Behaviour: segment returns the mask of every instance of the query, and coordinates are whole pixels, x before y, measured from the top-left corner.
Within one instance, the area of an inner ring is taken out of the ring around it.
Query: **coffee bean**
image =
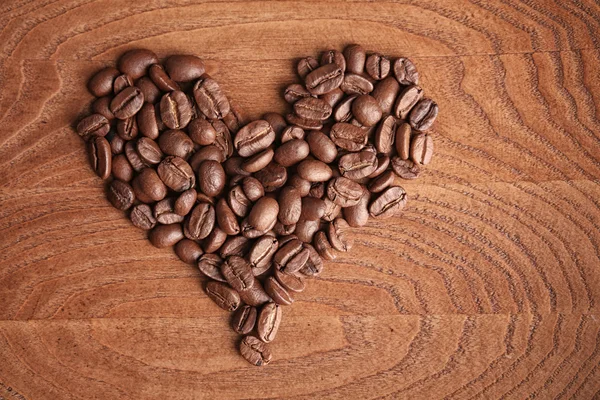
[[[346,61],[343,54],[336,50],[328,50],[322,54],[321,61],[321,65],[331,64],[335,64],[339,66],[343,72],[346,68]]]
[[[321,161],[326,163],[330,163],[334,161],[337,156],[337,149],[335,145],[331,139],[326,135],[320,131],[314,130],[309,132],[307,137],[307,141],[309,148],[311,154],[316,158]]]
[[[415,66],[412,61],[406,58],[398,58],[394,63],[393,68],[396,78],[400,84],[405,85],[417,85],[419,81],[419,75],[417,70]]]
[[[134,190],[136,198],[145,203],[149,203],[162,200],[167,195],[167,188],[154,169],[150,168],[143,168],[140,172],[132,181],[132,186]]]
[[[308,259],[308,250],[306,250],[302,242],[298,239],[293,239],[285,244],[281,244],[279,248],[273,257],[273,261],[275,268],[287,273],[293,274],[302,268]]]
[[[264,287],[266,292],[273,300],[276,304],[283,305],[290,305],[294,300],[290,294],[275,278],[271,276],[265,282]]]
[[[283,186],[287,180],[287,172],[286,168],[274,162],[272,162],[261,170],[255,173],[254,176],[263,185],[265,192],[271,192]]]
[[[308,155],[310,151],[308,143],[306,141],[298,139],[293,139],[286,142],[276,149],[275,153],[274,158],[276,162],[285,167],[289,167],[305,159]]]
[[[302,209],[302,203],[300,195],[296,189],[290,186],[288,186],[281,189],[278,199],[279,201],[279,210],[278,219],[282,224],[287,225],[295,224],[299,220]]]
[[[294,112],[299,116],[306,119],[313,120],[324,120],[328,118],[332,113],[332,109],[330,105],[322,99],[310,97],[306,97],[308,98],[303,98],[294,103]]]
[[[206,120],[200,118],[196,118],[189,123],[188,128],[189,136],[193,142],[199,145],[204,146],[209,145],[214,143],[216,138],[216,131],[210,122]]]
[[[256,323],[258,338],[264,342],[269,343],[275,339],[282,317],[282,309],[277,303],[267,303],[262,307]]]
[[[378,101],[384,115],[386,114],[390,114],[395,103],[395,101],[400,91],[400,86],[395,78],[391,76],[389,76],[382,80],[375,88],[371,94],[374,98]]]
[[[275,268],[274,272],[274,276],[280,285],[289,292],[291,291],[298,293],[304,291],[305,287],[304,279],[299,276],[294,275],[285,273]]]
[[[145,103],[136,115],[136,120],[139,132],[143,135],[149,138],[154,140],[159,137],[159,131],[155,109],[155,107],[151,104]]]
[[[414,85],[405,88],[398,96],[395,103],[393,110],[393,115],[397,118],[404,120],[406,119],[413,108],[423,97],[423,91],[421,87]]]
[[[178,82],[189,82],[199,78],[205,73],[205,65],[202,59],[196,56],[190,55],[171,55],[165,62],[165,70],[171,79]]]
[[[319,67],[319,62],[314,58],[310,56],[305,58],[304,58],[299,61],[297,67],[297,71],[300,78],[304,79],[309,73],[313,71]]]
[[[317,95],[321,95],[329,92],[340,86],[344,77],[344,71],[338,64],[333,63],[331,64],[327,64],[320,67],[311,72],[306,76],[305,81],[306,87],[310,93]]]
[[[256,178],[252,177],[247,177],[243,179],[242,186],[244,193],[248,199],[252,202],[256,201],[265,195],[264,187]]]
[[[99,114],[105,117],[109,121],[115,120],[115,117],[110,110],[110,103],[112,99],[109,95],[104,97],[101,97],[95,100],[92,104],[92,110],[94,114]]]
[[[275,235],[287,235],[291,234],[295,231],[296,227],[296,225],[295,224],[289,225],[285,225],[281,224],[279,221],[273,226],[273,231]]]
[[[198,260],[197,265],[202,274],[214,280],[221,282],[226,282],[225,277],[221,273],[221,265],[224,263],[221,257],[215,254],[205,253]]]
[[[241,128],[249,123],[249,119],[245,112],[241,108],[234,100],[230,100],[230,112],[223,117],[223,121],[230,131],[234,134],[238,132]]]
[[[113,83],[116,77],[120,75],[120,72],[116,68],[112,67],[106,67],[99,71],[92,77],[88,83],[88,89],[94,96],[99,97],[107,96],[112,94],[113,87]]]
[[[104,137],[109,132],[110,128],[110,124],[108,120],[102,115],[98,114],[93,114],[85,118],[80,121],[77,126],[77,132],[83,139],[88,140],[93,137]]]
[[[137,87],[133,86],[124,89],[115,96],[111,102],[110,107],[110,111],[114,114],[116,118],[123,120],[130,118],[136,114],[140,110],[144,103],[143,93]]]
[[[137,125],[137,121],[136,117],[132,117],[124,120],[118,120],[116,124],[117,134],[123,139],[127,141],[135,138],[138,134],[139,130]]]
[[[226,259],[231,256],[244,257],[249,252],[251,245],[249,239],[243,236],[229,236],[219,249],[219,253],[222,258]]]
[[[233,144],[239,155],[243,157],[249,157],[265,149],[271,145],[275,139],[275,133],[269,123],[264,120],[258,120],[250,123],[239,130],[234,139]]]
[[[321,257],[325,260],[334,260],[337,256],[333,250],[333,248],[330,243],[325,232],[323,231],[318,231],[315,235],[313,241],[313,245]]]
[[[152,64],[149,69],[149,74],[150,78],[155,85],[161,90],[165,92],[180,90],[180,86],[176,82],[170,78],[164,69],[160,64]]]
[[[226,125],[222,121],[217,120],[211,121],[211,123],[216,132],[216,135],[214,143],[215,146],[220,149],[223,155],[223,160],[227,159],[227,158],[232,156],[233,152],[233,144],[230,132]]]
[[[155,227],[157,222],[153,215],[152,209],[148,205],[144,204],[140,204],[133,207],[130,215],[130,219],[133,225],[141,229],[145,230],[149,230]]]
[[[225,186],[226,180],[225,172],[220,163],[212,160],[206,160],[199,165],[198,172],[198,185],[201,191],[210,197],[217,196],[222,192]]]
[[[238,292],[240,296],[241,301],[251,306],[256,307],[260,306],[268,302],[272,302],[273,301],[266,292],[262,286],[261,282],[254,278],[254,283],[251,288]]]
[[[277,221],[275,219],[273,222],[268,228],[261,230],[257,229],[249,223],[248,218],[244,218],[240,224],[241,233],[245,238],[250,239],[255,239],[259,237],[263,236],[271,230],[275,225]]]
[[[223,231],[217,226],[215,226],[209,236],[203,240],[202,245],[203,250],[207,253],[213,253],[219,250],[224,243],[227,239],[227,234]]]
[[[125,182],[117,180],[113,180],[109,186],[108,190],[107,197],[111,204],[116,208],[120,210],[126,210],[132,206],[135,199],[135,195],[133,189],[130,185]]]
[[[409,118],[409,122],[413,129],[420,131],[425,131],[429,129],[433,124],[437,116],[438,112],[438,105],[432,100],[427,98],[418,102],[413,108],[410,113]]]
[[[341,218],[337,218],[332,222],[328,225],[327,235],[328,233],[329,242],[334,249],[340,251],[345,252],[350,251],[354,244],[354,241],[349,237],[348,233],[350,226],[345,220]]]
[[[320,96],[320,98],[328,104],[332,109],[342,100],[344,96],[344,92],[339,88],[337,88],[325,94]]]
[[[323,200],[319,198],[309,197],[305,197],[301,199],[301,214],[300,218],[306,220],[318,220],[324,216],[325,210],[325,204]]]
[[[317,160],[303,160],[297,167],[297,172],[300,177],[307,180],[311,182],[324,182],[330,179],[332,175],[332,171],[330,167],[325,163],[321,161]]]
[[[351,179],[355,180],[367,177],[377,168],[377,157],[375,153],[363,150],[359,152],[346,154],[339,159],[338,164],[338,168],[342,176]]]
[[[344,80],[340,86],[340,89],[345,93],[349,95],[360,95],[372,93],[374,89],[374,85],[366,78],[364,76],[352,73],[349,73],[344,76]]]
[[[309,253],[309,257],[307,262],[304,267],[300,270],[300,274],[301,273],[308,276],[314,276],[318,275],[322,272],[323,268],[323,262],[321,258],[317,252],[314,247],[309,244],[305,243],[304,245],[306,249],[307,249]]]
[[[349,151],[359,151],[366,145],[368,137],[368,132],[351,124],[342,122],[338,122],[331,128],[330,135],[331,140],[338,146]]]
[[[296,125],[304,129],[309,130],[314,129],[318,130],[323,128],[323,124],[321,120],[317,120],[309,119],[301,117],[294,113],[290,113],[286,115],[286,119],[289,124]]]
[[[166,126],[171,129],[182,129],[186,127],[192,118],[192,106],[185,93],[177,90],[166,94],[162,98],[160,102],[161,119]]]
[[[100,136],[101,137],[95,137],[89,141],[87,146],[88,150],[88,157],[93,168],[97,175],[102,179],[107,179],[110,175],[112,167],[112,155],[110,143],[105,138]]]
[[[387,189],[373,201],[369,207],[369,212],[372,217],[377,218],[387,218],[396,214],[404,208],[406,204],[407,198],[405,190],[402,187],[394,186]]]
[[[410,152],[411,132],[411,127],[409,123],[404,123],[397,127],[395,141],[397,153],[399,158],[403,160],[408,160]]]
[[[123,54],[119,60],[118,65],[118,69],[123,73],[130,75],[133,79],[137,79],[145,75],[150,65],[155,64],[159,62],[157,55],[152,51],[145,49],[134,49]]]
[[[174,212],[175,198],[167,198],[157,202],[154,206],[154,216],[158,222],[165,225],[184,222],[184,217]]]
[[[282,132],[280,140],[283,145],[289,141],[297,139],[299,140],[303,140],[305,136],[305,131],[301,128],[297,126],[291,125],[285,128]]]
[[[219,282],[211,281],[206,284],[206,292],[209,298],[215,302],[219,307],[227,311],[234,311],[240,306],[241,302],[239,294],[233,289],[226,284]]]
[[[339,102],[333,114],[335,121],[342,122],[346,122],[350,121],[353,117],[352,110],[352,104],[354,100],[359,96],[357,95],[353,95],[346,98]]]
[[[272,148],[268,148],[247,159],[242,165],[243,170],[248,173],[253,173],[259,171],[265,167],[273,160],[274,156],[274,152]]]
[[[212,205],[205,203],[199,203],[192,211],[188,217],[184,226],[184,233],[187,238],[194,240],[203,239],[207,237],[213,229],[215,222],[215,212]]]
[[[229,235],[236,235],[240,233],[240,228],[236,216],[231,209],[224,198],[218,199],[215,209],[216,217],[218,225],[223,231]]]
[[[375,53],[368,56],[366,62],[365,66],[366,70],[370,77],[376,80],[381,80],[387,77],[390,72],[391,64],[390,60],[386,57],[378,53]]]
[[[175,201],[174,206],[174,212],[181,216],[185,216],[190,212],[194,205],[197,197],[197,193],[194,188],[183,191]]]
[[[312,98],[311,93],[303,86],[299,84],[292,84],[285,88],[284,94],[284,98],[287,103],[293,104],[301,99],[306,98]]]
[[[176,255],[184,262],[191,265],[196,265],[199,259],[203,254],[201,247],[195,242],[191,240],[187,239],[183,239],[177,243],[174,248]]]
[[[215,205],[215,201],[213,197],[208,196],[201,192],[197,192],[197,202],[200,203],[206,203],[210,204],[214,206]]]
[[[363,194],[364,191],[359,184],[345,177],[339,177],[330,181],[327,188],[327,195],[330,200],[342,207],[349,207],[357,204]]]
[[[134,84],[133,80],[130,76],[126,74],[122,74],[115,78],[113,85],[113,93],[116,94],[120,93],[123,89],[130,87],[132,87]]]
[[[242,165],[245,159],[239,156],[235,156],[227,159],[223,164],[224,169],[227,175],[234,176],[248,176],[251,175],[242,169]],[[229,183],[229,186],[235,186],[230,179]]]
[[[389,187],[394,183],[396,174],[392,171],[386,171],[378,177],[371,181],[368,187],[369,191],[373,193],[377,193],[381,192]]]
[[[111,171],[114,178],[126,182],[132,181],[134,171],[131,165],[124,154],[120,154],[113,157],[112,162],[112,167]]]
[[[400,178],[409,180],[416,179],[420,174],[420,169],[418,165],[414,163],[410,160],[403,160],[399,157],[393,157],[391,161],[392,167],[394,171]]]
[[[248,290],[254,283],[254,277],[249,263],[244,258],[234,255],[228,257],[225,262],[221,266],[221,272],[231,287],[237,291]]]
[[[374,172],[369,175],[368,178],[375,178],[377,177],[386,171],[389,165],[390,161],[390,157],[384,154],[378,154],[377,157],[377,167]]]
[[[397,124],[396,120],[393,115],[388,115],[380,122],[375,133],[375,147],[379,153],[383,153],[388,155],[392,153],[394,146],[394,139],[396,134],[396,130]]]
[[[257,316],[257,309],[254,307],[248,305],[244,305],[237,310],[234,315],[232,319],[232,328],[236,333],[245,335],[251,332],[254,328],[256,322]]]
[[[147,165],[151,165],[160,163],[162,159],[163,154],[158,144],[151,139],[146,137],[142,137],[136,141],[136,150],[142,161]]]
[[[255,242],[250,251],[248,257],[254,276],[260,275],[267,271],[271,267],[273,256],[277,250],[279,245],[277,238],[268,236],[263,236]]]
[[[308,196],[315,198],[321,198],[324,196],[325,192],[325,183],[323,182],[315,182],[311,184],[310,192],[309,190]],[[333,170],[332,172],[332,177],[333,175]]]
[[[219,84],[213,79],[205,75],[194,84],[193,93],[199,110],[209,119],[221,119],[230,112],[230,105]]]
[[[267,113],[263,115],[263,120],[267,121],[271,126],[273,130],[276,134],[276,136],[280,136],[284,128],[286,128],[287,124],[284,118],[281,114],[275,113]]]
[[[290,178],[287,183],[290,186],[296,188],[296,189],[301,196],[302,197],[307,196],[310,190],[311,186],[311,182],[308,181],[302,178],[299,175],[295,174],[290,177]]]
[[[162,181],[171,189],[177,192],[181,192],[189,189],[195,185],[196,181],[193,170],[187,162],[181,158],[176,156],[169,156],[162,160],[157,169],[158,174]]]
[[[298,238],[301,241],[305,243],[311,243],[315,234],[319,229],[319,221],[312,220],[308,220],[300,219],[296,224],[296,228],[294,233]]]
[[[189,159],[189,163],[192,169],[196,171],[198,170],[200,166],[204,161],[211,160],[220,163],[224,162],[224,155],[221,149],[214,145],[210,145],[203,147],[195,153]]]
[[[357,44],[353,44],[345,47],[343,54],[345,57],[347,65],[347,71],[356,74],[363,74],[366,60],[366,53],[365,49],[361,46]]]
[[[355,227],[360,227],[365,225],[368,221],[369,216],[368,207],[370,199],[370,193],[363,188],[363,194],[359,199],[358,203],[352,206],[343,209],[343,216],[350,226]]]
[[[425,165],[429,163],[432,157],[433,153],[433,140],[431,136],[423,133],[419,133],[413,137],[411,143],[410,152],[411,160],[417,164]]]
[[[258,339],[252,336],[245,336],[240,345],[240,352],[243,357],[251,364],[257,366],[261,366],[269,364],[272,358],[272,354],[271,350],[269,346]]]
[[[184,238],[184,236],[181,228],[181,224],[171,224],[169,225],[158,225],[151,230],[148,237],[150,241],[155,247],[160,248],[170,247],[174,245]]]
[[[357,121],[362,125],[368,127],[375,125],[381,119],[382,115],[382,111],[378,101],[373,97],[369,95],[360,95],[353,101],[352,106],[352,112]]]
[[[241,217],[245,217],[248,213],[252,204],[251,202],[245,194],[241,186],[234,186],[228,193],[227,200],[228,204],[232,210],[237,216]]]
[[[154,84],[150,78],[146,77],[142,77],[135,82],[135,86],[139,88],[143,95],[145,103],[152,104],[156,103],[160,98],[162,93],[158,87]]]
[[[261,197],[252,208],[248,216],[248,221],[255,229],[264,230],[270,227],[277,220],[277,216],[279,212],[279,205],[276,200],[268,197]]]

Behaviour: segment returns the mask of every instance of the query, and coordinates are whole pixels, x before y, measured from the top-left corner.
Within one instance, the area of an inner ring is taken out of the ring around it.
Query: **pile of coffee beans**
[[[301,83],[290,84],[283,93],[292,110],[285,116],[268,112],[261,120],[249,121],[241,109],[227,97],[222,87],[206,73],[203,60],[191,55],[173,55],[162,63],[152,51],[141,49],[129,51],[121,57],[116,68],[106,67],[94,75],[87,86],[96,99],[92,105],[93,114],[78,122],[77,131],[87,142],[90,161],[98,176],[108,180],[107,197],[114,207],[127,212],[134,226],[149,231],[149,241],[158,248],[173,247],[180,260],[196,266],[208,279],[205,292],[219,307],[232,312],[232,329],[241,335],[240,352],[253,365],[266,365],[273,358],[269,345],[275,338],[282,319],[282,306],[292,304],[295,295],[305,289],[305,277],[317,275],[323,270],[323,260],[335,260],[337,252],[349,252],[353,244],[348,229],[365,225],[370,217],[380,219],[397,215],[406,205],[407,195],[399,181],[418,178],[422,166],[431,161],[434,140],[428,133],[439,111],[436,102],[424,96],[415,65],[407,58],[391,59],[379,53],[369,53],[359,45],[349,45],[344,51],[328,50],[318,59],[309,56],[299,61],[297,69]]]

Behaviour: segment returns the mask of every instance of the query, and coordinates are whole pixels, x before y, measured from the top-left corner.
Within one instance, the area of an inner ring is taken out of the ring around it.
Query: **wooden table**
[[[600,397],[600,52],[600,4],[591,0],[466,1],[430,0],[387,2],[234,2],[91,0],[3,0],[0,4],[0,399],[170,399],[295,398],[317,399],[559,398],[591,399]],[[403,216],[355,230],[356,249],[332,262],[284,312],[284,321],[273,347],[275,362],[264,368],[251,367],[236,352],[238,338],[228,327],[229,316],[204,296],[199,271],[180,262],[171,250],[158,250],[105,199],[103,184],[89,168],[82,142],[72,124],[86,114],[92,97],[85,88],[87,78],[128,49],[147,46],[161,57],[180,52],[202,55],[228,94],[255,118],[268,111],[285,111],[281,88],[295,80],[295,59],[354,42],[392,56],[409,55],[419,67],[425,91],[439,103],[441,113],[435,127],[436,156],[420,180],[404,185],[411,197]]]

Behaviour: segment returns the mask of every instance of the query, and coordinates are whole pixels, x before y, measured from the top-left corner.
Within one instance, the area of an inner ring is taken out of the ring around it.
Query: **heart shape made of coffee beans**
[[[179,259],[195,266],[209,279],[204,290],[218,306],[233,313],[232,328],[241,335],[240,354],[249,362],[260,367],[273,359],[268,343],[274,340],[282,318],[282,306],[292,304],[295,294],[305,289],[305,277],[321,274],[324,260],[334,260],[337,252],[348,252],[354,244],[346,231],[366,224],[369,218],[381,219],[397,215],[406,205],[407,195],[400,181],[418,178],[422,166],[430,162],[433,151],[433,137],[427,133],[437,117],[438,105],[424,94],[415,65],[406,57],[391,59],[379,53],[367,53],[361,45],[348,45],[343,52],[329,49],[318,60],[310,56],[298,61],[297,71],[302,83],[289,84],[283,95],[293,109],[285,116],[268,112],[261,120],[249,121],[239,106],[228,98],[219,83],[209,76],[201,59],[191,55],[172,55],[161,64],[156,54],[143,48],[123,53],[116,66],[102,69],[89,80],[88,88],[96,98],[92,106],[94,113],[78,122],[77,131],[87,144],[90,161],[98,176],[109,181],[106,195],[113,206],[128,213],[134,226],[149,231],[149,241],[158,248],[173,247]]]

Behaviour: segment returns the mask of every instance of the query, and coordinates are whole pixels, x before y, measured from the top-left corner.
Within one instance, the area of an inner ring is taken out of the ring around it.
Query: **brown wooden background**
[[[591,0],[431,0],[368,2],[141,1],[115,0],[3,0],[0,11],[0,399],[185,399],[270,398],[339,399],[592,398],[600,396],[600,51],[600,4]],[[354,42],[393,56],[411,56],[421,72],[423,88],[440,104],[434,160],[421,180],[404,185],[411,197],[404,216],[355,231],[355,251],[326,264],[326,271],[287,309],[274,349],[275,361],[266,368],[251,367],[236,353],[236,336],[228,329],[228,317],[203,295],[198,271],[180,262],[171,251],[154,249],[137,229],[105,200],[102,183],[88,167],[83,144],[70,125],[87,112],[91,97],[84,85],[91,74],[131,47],[148,47],[163,57],[180,51],[204,56],[226,91],[256,118],[266,111],[284,111],[281,88],[294,80],[294,59]]]

